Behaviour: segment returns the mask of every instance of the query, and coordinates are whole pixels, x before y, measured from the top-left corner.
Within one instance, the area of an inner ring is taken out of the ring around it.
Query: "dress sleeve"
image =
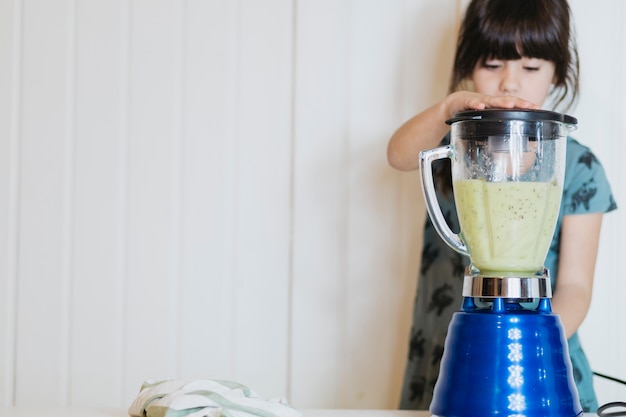
[[[563,215],[594,213],[606,213],[617,208],[605,171],[601,163],[589,148],[570,138],[567,145],[567,159],[562,207]]]

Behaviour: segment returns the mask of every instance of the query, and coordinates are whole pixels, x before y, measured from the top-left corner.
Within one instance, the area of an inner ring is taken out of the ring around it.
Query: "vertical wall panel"
[[[343,406],[345,380],[344,365],[346,359],[346,315],[345,296],[346,274],[345,263],[347,238],[346,207],[348,189],[346,168],[347,164],[348,91],[350,7],[348,1],[298,1],[296,11],[295,99],[294,164],[294,183],[293,294],[293,306],[291,338],[291,399],[299,407],[324,407],[332,404]]]
[[[269,1],[243,0],[241,12],[241,45],[238,71],[240,75],[238,95],[235,200],[235,263],[232,278],[236,285],[235,316],[231,318],[235,331],[235,371],[233,375],[238,379],[253,386],[264,386],[263,394],[270,396],[286,395],[286,380],[287,368],[289,269],[291,211],[290,204],[291,170],[292,28],[292,0],[273,0]]]
[[[0,405],[9,405],[13,403],[14,387],[14,367],[16,315],[16,302],[15,298],[17,281],[16,273],[17,233],[17,181],[19,146],[18,136],[19,120],[20,38],[20,18],[21,8],[19,2],[3,1],[0,6],[0,208],[0,358]]]
[[[128,153],[128,227],[126,329],[124,353],[125,391],[127,397],[136,394],[143,380],[150,378],[175,377],[177,373],[179,340],[178,323],[178,283],[174,270],[178,261],[177,241],[178,237],[179,184],[177,179],[179,136],[176,130],[178,113],[177,107],[180,82],[177,78],[181,28],[180,24],[181,2],[170,0],[133,1],[130,16],[129,108]]]
[[[75,70],[76,90],[74,206],[74,247],[72,263],[72,330],[70,350],[70,403],[77,405],[109,405],[121,401],[123,324],[124,316],[123,258],[120,254],[124,223],[124,214],[119,207],[125,203],[124,187],[120,187],[124,173],[124,134],[120,109],[127,94],[123,91],[127,60],[125,52],[127,13],[122,2],[78,2],[76,14],[76,49],[77,61]]]
[[[408,335],[407,305],[412,303],[410,279],[416,277],[416,269],[403,276],[399,274],[396,265],[405,260],[397,256],[410,246],[409,240],[399,241],[400,230],[413,230],[422,225],[423,218],[417,210],[412,215],[402,216],[404,224],[397,223],[397,214],[406,207],[397,206],[395,183],[401,174],[390,168],[385,157],[388,140],[396,126],[400,107],[395,88],[407,88],[398,84],[399,75],[407,70],[399,66],[409,64],[402,61],[405,41],[421,47],[419,32],[404,32],[405,27],[414,27],[427,16],[431,25],[429,33],[431,43],[440,47],[451,29],[448,23],[454,15],[454,4],[438,3],[437,7],[407,8],[402,0],[382,3],[374,0],[355,4],[352,20],[351,35],[349,92],[350,96],[349,131],[349,174],[347,280],[348,325],[347,332],[349,350],[347,357],[348,382],[345,391],[347,406],[375,408],[381,404],[387,408],[396,408],[405,359],[395,356],[406,351],[406,345],[398,346]],[[432,68],[426,72],[417,67],[408,67],[414,70],[414,76],[429,87]],[[414,195],[420,194],[418,181],[406,189]],[[436,48],[431,55],[438,62],[447,62],[447,56],[440,57]],[[438,92],[442,97],[445,90],[441,88],[424,95],[424,100]],[[416,48],[413,53],[419,55],[422,48]],[[416,103],[423,108],[431,103]],[[417,250],[412,256],[419,257]]]
[[[622,331],[617,330],[626,318],[626,313],[623,307],[623,295],[626,288],[620,271],[623,254],[623,237],[626,232],[626,185],[623,180],[624,133],[620,122],[626,109],[622,97],[626,83],[623,78],[626,68],[626,35],[623,24],[626,18],[626,9],[623,1],[603,1],[593,4],[579,0],[573,0],[572,6],[577,25],[581,64],[581,99],[574,113],[579,118],[579,129],[572,134],[591,148],[602,162],[609,177],[619,210],[604,217],[594,285],[594,293],[589,314],[581,328],[581,339],[593,370],[626,380],[626,361],[624,361],[623,348],[626,342]],[[594,381],[600,404],[623,399],[626,394],[626,388],[608,380],[597,377]]]
[[[234,282],[231,278],[237,259],[234,251],[235,199],[236,190],[235,151],[237,144],[238,120],[237,115],[240,42],[240,3],[227,0],[217,2],[187,1],[184,45],[185,79],[184,91],[183,160],[181,184],[182,189],[181,274],[181,377],[189,379],[198,378],[233,379],[235,356],[235,330],[233,325],[236,295]]]
[[[385,157],[386,143],[393,130],[403,121],[445,91],[445,87],[421,82],[437,72],[430,66],[423,66],[420,55],[421,39],[428,35],[428,47],[437,50],[445,43],[446,26],[454,7],[411,2],[339,2],[299,2],[297,15],[296,96],[295,208],[293,350],[293,401],[305,407],[395,407],[404,367],[419,253],[418,239],[424,214],[419,207],[419,184],[415,175],[395,172],[388,167]],[[418,23],[425,15],[442,26],[437,32]],[[446,62],[449,57],[435,54],[436,60]],[[308,365],[313,357],[317,366]]]
[[[17,317],[16,402],[33,404],[62,403],[66,402],[67,372],[68,277],[64,262],[69,248],[67,244],[68,226],[65,222],[67,210],[68,195],[71,191],[66,172],[72,161],[67,158],[69,152],[66,121],[72,105],[72,97],[68,97],[67,63],[69,24],[67,17],[70,12],[65,2],[24,1],[23,18],[23,37],[21,89],[21,133],[19,243]],[[32,392],[40,393],[34,399]]]
[[[613,95],[613,102],[620,108],[619,115],[626,114],[626,102],[617,98],[626,92],[626,49],[626,25],[622,24],[626,21],[626,2],[617,2],[614,6],[615,13],[612,17],[615,25],[614,39],[619,39],[615,51],[616,62],[614,68],[615,90],[620,92]],[[624,136],[622,129],[621,117],[613,120],[614,132],[613,143],[620,143],[620,150],[611,153],[612,158],[610,168],[611,177],[616,183],[618,189],[617,193],[622,210],[626,210],[626,183],[620,179],[624,177],[620,174],[623,160],[620,156],[626,151],[624,141],[619,139]],[[622,213],[619,217],[617,230],[612,229],[612,239],[610,245],[613,249],[612,266],[602,271],[605,276],[620,276],[623,266],[618,248],[623,244],[623,237],[626,233],[626,215]],[[626,346],[626,334],[622,332],[615,332],[614,347],[614,353],[616,373],[622,380],[626,380],[626,357],[619,347]],[[615,285],[619,285],[616,291],[611,291],[612,299],[612,304],[616,306],[617,322],[622,322],[626,320],[626,310],[622,308],[624,299],[619,295],[626,294],[626,280],[618,280]],[[626,386],[613,384],[613,395],[603,397],[608,401],[614,401],[619,398],[626,398]]]
[[[394,82],[398,68],[387,63],[398,62],[402,47],[402,25],[397,24],[404,12],[401,1],[382,3],[375,1],[360,2],[353,8],[351,34],[349,91],[350,95],[349,130],[349,159],[347,168],[349,173],[348,215],[347,290],[345,298],[347,305],[347,339],[348,343],[346,404],[358,404],[368,408],[382,403],[387,408],[393,406],[390,396],[395,376],[392,367],[396,341],[397,304],[399,278],[392,275],[395,247],[394,231],[391,227],[395,213],[393,182],[396,176],[386,161],[387,142],[392,132],[394,99],[389,87]]]
[[[386,158],[387,142],[393,131],[396,118],[394,108],[396,103],[392,87],[400,70],[397,65],[388,65],[401,61],[403,25],[398,23],[406,13],[402,1],[387,2],[367,1],[355,4],[352,15],[349,90],[350,98],[349,127],[349,159],[347,167],[349,172],[348,221],[347,285],[345,298],[347,305],[347,351],[345,401],[350,405],[368,408],[381,404],[386,408],[394,407],[393,389],[401,375],[393,368],[397,345],[398,321],[407,318],[399,316],[399,300],[406,291],[402,277],[393,274],[398,244],[394,227],[396,211],[394,182],[398,175],[388,164]],[[416,219],[410,219],[406,226],[410,228]]]
[[[398,62],[392,65],[397,72],[390,83],[394,87],[390,93],[394,99],[389,125],[392,131],[418,112],[445,96],[448,87],[449,73],[451,68],[458,20],[466,2],[455,1],[437,2],[425,2],[406,0],[401,18],[403,29],[401,36],[402,49]],[[391,241],[395,243],[387,270],[396,284],[397,323],[393,342],[395,346],[389,365],[395,371],[390,376],[388,396],[385,400],[390,408],[398,407],[409,349],[409,339],[413,316],[413,308],[417,286],[417,278],[421,255],[423,227],[426,216],[422,198],[418,171],[408,172],[394,172],[395,178],[389,180],[389,199],[393,201],[394,208],[388,219],[388,228],[396,238]],[[430,64],[424,65],[427,56]]]

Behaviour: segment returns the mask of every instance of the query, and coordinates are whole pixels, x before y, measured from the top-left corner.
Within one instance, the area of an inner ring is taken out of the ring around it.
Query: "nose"
[[[500,82],[500,89],[504,95],[515,95],[519,91],[520,87],[518,73],[517,69],[510,65],[506,65],[502,74],[502,78]]]

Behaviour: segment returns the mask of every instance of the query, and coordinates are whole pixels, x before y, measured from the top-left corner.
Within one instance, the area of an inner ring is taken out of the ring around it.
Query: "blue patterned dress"
[[[405,372],[400,408],[426,410],[431,402],[433,388],[437,378],[445,340],[452,314],[460,309],[462,301],[462,286],[465,268],[469,262],[467,258],[451,249],[438,235],[428,218],[424,230],[422,257],[410,339],[408,360]],[[545,265],[549,269],[553,282],[558,273],[558,257],[563,216],[590,213],[605,213],[617,209],[604,169],[590,149],[572,138],[568,138],[563,198],[555,232]],[[567,341],[574,370],[574,376],[583,408],[587,412],[595,412],[598,406],[593,386],[593,374],[576,333]],[[460,231],[452,195],[437,189],[439,203],[450,227],[455,232]],[[434,165],[435,174],[444,167],[445,161]],[[448,136],[443,143],[449,143]]]

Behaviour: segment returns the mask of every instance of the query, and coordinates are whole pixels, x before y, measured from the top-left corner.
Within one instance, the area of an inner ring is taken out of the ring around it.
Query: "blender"
[[[549,272],[544,266],[559,212],[564,180],[567,134],[576,127],[577,120],[570,116],[545,110],[489,109],[460,112],[446,122],[451,125],[450,144],[420,152],[421,180],[427,211],[438,234],[454,250],[469,257],[470,265],[466,270],[463,283],[463,303],[450,322],[439,373],[430,407],[431,414],[439,417],[536,416],[573,417],[583,414],[572,372],[565,334],[559,316],[553,313],[550,300],[552,295]],[[447,224],[438,203],[434,185],[432,162],[450,158],[454,198],[461,231],[455,234]]]

